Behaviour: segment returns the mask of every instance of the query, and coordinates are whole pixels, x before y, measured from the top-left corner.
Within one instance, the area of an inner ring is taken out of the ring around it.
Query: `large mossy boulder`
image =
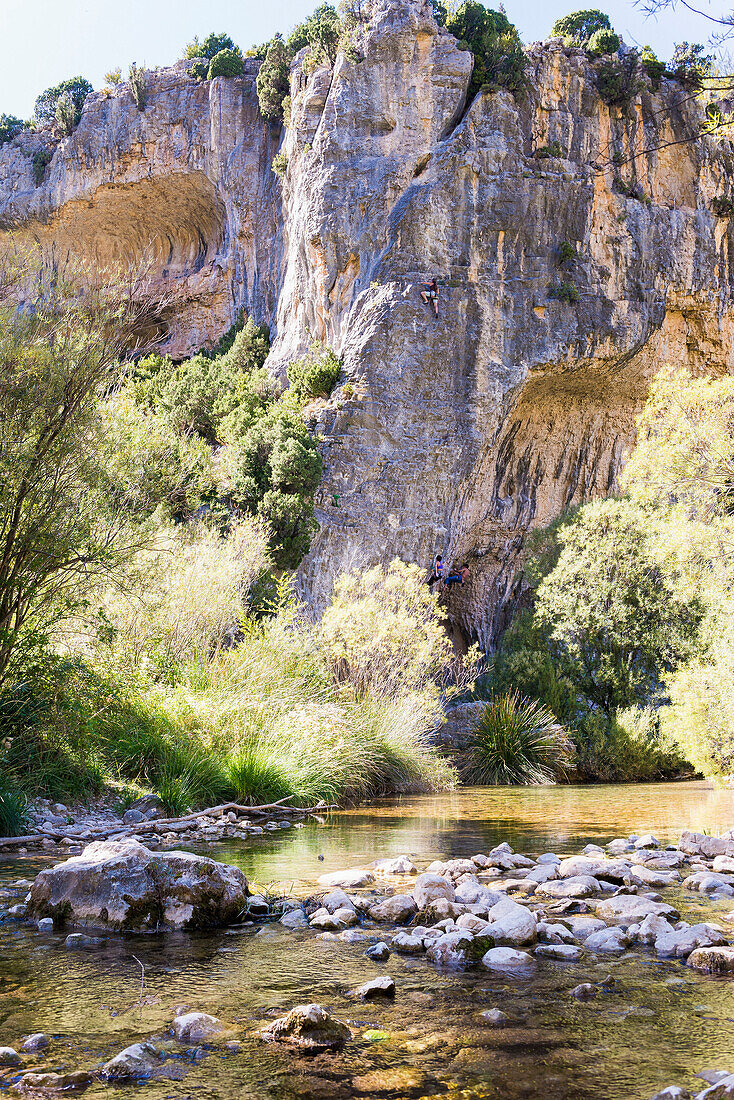
[[[240,917],[245,907],[249,891],[246,877],[239,869],[207,858],[182,851],[154,852],[132,839],[92,843],[82,853],[38,874],[31,888],[28,911],[34,918],[51,917],[57,925],[66,922],[79,926],[116,931],[190,930],[217,927],[232,923]]]

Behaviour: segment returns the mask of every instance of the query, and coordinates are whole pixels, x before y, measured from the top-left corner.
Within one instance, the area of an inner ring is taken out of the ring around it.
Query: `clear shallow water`
[[[495,978],[485,972],[439,973],[421,960],[392,956],[382,967],[362,957],[363,946],[316,939],[312,933],[288,933],[275,926],[194,937],[176,935],[115,939],[83,953],[65,951],[62,936],[42,937],[10,922],[0,926],[0,1045],[19,1045],[22,1036],[41,1029],[54,1037],[49,1051],[23,1068],[95,1068],[125,1045],[150,1036],[165,1040],[174,1009],[181,1005],[212,1012],[234,1026],[239,1052],[209,1052],[199,1061],[176,1045],[159,1078],[123,1090],[136,1100],[342,1098],[357,1096],[398,1099],[429,1096],[603,1100],[646,1100],[667,1083],[704,1087],[692,1074],[708,1068],[734,1068],[734,982],[701,977],[682,965],[631,952],[620,960],[591,956],[576,965],[541,962],[533,980]],[[385,802],[332,816],[327,823],[206,850],[241,867],[259,884],[293,883],[294,892],[307,893],[319,874],[407,851],[424,861],[485,851],[504,839],[522,851],[578,851],[585,843],[651,830],[664,842],[676,839],[684,827],[719,832],[734,824],[734,794],[694,783],[615,787],[479,790]],[[271,1015],[315,999],[358,1028],[359,1036],[341,1054],[309,1057],[259,1043],[252,1031]],[[395,1004],[358,1004],[346,995],[356,985],[380,973],[391,973],[399,989]],[[664,892],[687,918],[703,919],[732,909],[731,901],[714,904],[683,892]],[[567,993],[576,983],[613,976],[616,982],[590,1004],[577,1004]],[[0,881],[33,875],[44,859],[0,863]],[[497,1031],[482,1025],[480,1011],[496,1006],[511,1015],[511,1026]],[[140,968],[133,955],[145,963],[147,1004],[139,1008]],[[83,1095],[97,1098],[111,1089],[96,1083]],[[0,1072],[0,1090],[11,1085],[15,1071]],[[369,1028],[386,1034],[376,1042]]]

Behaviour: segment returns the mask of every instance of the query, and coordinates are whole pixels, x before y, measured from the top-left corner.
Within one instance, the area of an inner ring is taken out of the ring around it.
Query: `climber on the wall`
[[[429,577],[427,579],[427,583],[430,589],[432,589],[433,584],[438,582],[440,586],[444,573],[444,565],[441,553],[437,554],[433,563]]]
[[[447,577],[445,582],[447,587],[449,588],[453,585],[458,584],[464,585],[469,576],[469,569],[468,565],[465,561],[458,570],[451,571]]]
[[[436,318],[438,318],[439,288],[435,277],[427,284],[422,284],[425,289],[420,292],[423,300],[426,304],[432,304]]]

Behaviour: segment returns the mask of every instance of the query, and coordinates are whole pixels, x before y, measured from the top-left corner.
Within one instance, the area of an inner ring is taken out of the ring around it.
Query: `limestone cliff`
[[[0,218],[49,246],[133,259],[154,241],[157,279],[176,293],[167,317],[171,352],[181,354],[220,334],[241,306],[272,326],[274,371],[318,336],[344,357],[345,382],[317,415],[326,466],[317,512],[322,529],[301,569],[302,585],[316,603],[324,601],[336,573],[396,555],[427,564],[438,549],[451,561],[468,558],[472,581],[448,595],[450,617],[465,635],[491,645],[514,598],[515,576],[527,528],[548,522],[564,508],[613,489],[651,375],[666,362],[715,373],[728,372],[733,342],[730,220],[712,214],[711,199],[727,193],[734,160],[728,142],[674,143],[696,132],[698,106],[672,82],[641,93],[628,111],[603,105],[585,54],[556,42],[529,48],[529,95],[520,103],[504,92],[482,92],[467,106],[472,57],[437,27],[424,0],[371,0],[370,19],[358,39],[359,62],[339,56],[334,67],[309,70],[307,55],[298,55],[292,71],[292,120],[281,141],[289,163],[282,187],[269,168],[282,137],[259,118],[253,86],[255,66],[243,77],[195,85],[184,64],[151,77],[150,107],[137,113],[128,91],[88,101],[79,129],[58,147],[42,188],[33,188],[23,137],[0,151]],[[441,284],[441,317],[436,321],[419,297],[418,284],[434,275]],[[548,288],[563,281],[576,284],[578,303],[556,300]],[[638,185],[645,202],[624,195],[614,177]],[[541,159],[536,152],[557,142],[564,156]],[[560,267],[559,247],[565,240],[577,253]]]

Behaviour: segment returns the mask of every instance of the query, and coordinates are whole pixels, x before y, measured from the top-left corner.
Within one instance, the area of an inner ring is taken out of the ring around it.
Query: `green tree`
[[[286,42],[287,51],[293,56],[306,46],[310,46],[316,62],[334,64],[341,34],[341,22],[336,10],[331,4],[323,3],[315,10],[310,17],[292,31]]]
[[[101,388],[110,384],[119,356],[131,343],[151,304],[139,278],[119,279],[108,274],[105,285],[96,285],[87,272],[59,272],[20,256],[4,261],[0,310],[0,603],[0,683],[5,678],[25,633],[32,627],[42,630],[63,608],[78,605],[101,577],[111,578],[128,556],[124,526],[109,512],[101,492],[100,427],[97,400]],[[34,288],[33,308],[17,307],[17,287]]]
[[[301,359],[289,363],[287,370],[288,379],[296,394],[304,399],[329,395],[338,381],[341,373],[342,363],[333,351],[318,341],[313,341],[307,354]]]
[[[686,87],[693,89],[697,89],[703,86],[705,78],[712,76],[714,71],[713,56],[704,52],[705,48],[703,45],[684,42],[676,44],[670,65],[670,71],[673,77]]]
[[[184,53],[184,59],[193,59],[199,57],[205,58],[211,61],[221,50],[234,51],[236,47],[230,36],[224,33],[216,34],[211,32],[202,42],[195,36],[191,43],[186,46]]]
[[[290,91],[290,66],[291,56],[285,45],[282,36],[278,34],[273,38],[268,46],[264,60],[257,74],[256,85],[259,106],[264,117],[271,122],[283,121],[283,103]]]
[[[594,32],[587,44],[586,48],[589,54],[593,56],[600,56],[615,53],[619,48],[621,44],[620,38],[613,30],[605,29],[601,29]]]
[[[242,75],[243,67],[243,60],[239,49],[222,49],[212,59],[208,71],[208,79],[213,79],[217,77],[234,77]]]
[[[79,118],[87,95],[93,91],[93,86],[84,78],[80,76],[63,81],[55,86],[48,88],[36,99],[34,113],[37,122],[43,124],[55,121],[57,104],[59,100],[66,92],[70,97]]]
[[[27,127],[26,123],[12,115],[0,114],[0,145],[4,144],[10,141]]]
[[[587,700],[610,716],[625,707],[648,704],[663,695],[663,676],[694,653],[701,616],[701,604],[680,594],[670,573],[664,569],[656,553],[643,513],[628,502],[612,499],[585,506],[557,530],[558,562],[537,588],[534,609],[535,624],[547,635],[549,646],[559,668]]]
[[[525,69],[527,63],[517,28],[510,22],[504,12],[489,10],[475,0],[466,0],[446,20],[446,29],[468,47],[474,55],[474,66],[469,94],[475,93],[481,86],[502,87],[516,94],[521,94],[525,86]]]
[[[592,36],[599,30],[612,30],[610,19],[608,15],[596,9],[584,9],[565,16],[555,22],[552,29],[552,36],[564,38],[569,45],[586,47]]]

